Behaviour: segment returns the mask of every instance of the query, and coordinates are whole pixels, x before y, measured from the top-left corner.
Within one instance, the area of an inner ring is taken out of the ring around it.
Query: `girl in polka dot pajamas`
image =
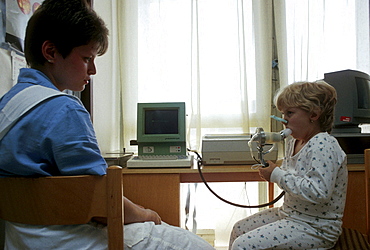
[[[283,114],[285,121],[284,125],[292,130],[291,138],[287,139],[285,158],[280,168],[269,160],[269,167],[260,169],[260,176],[267,181],[275,183],[285,192],[284,201],[281,207],[267,209],[239,221],[235,224],[231,234],[229,249],[235,250],[258,249],[326,249],[333,247],[341,233],[342,220],[345,202],[347,185],[347,175],[346,156],[335,138],[329,134],[331,132],[334,116],[334,109],[336,102],[336,92],[334,88],[323,81],[294,83],[281,90],[275,97],[275,105]]]

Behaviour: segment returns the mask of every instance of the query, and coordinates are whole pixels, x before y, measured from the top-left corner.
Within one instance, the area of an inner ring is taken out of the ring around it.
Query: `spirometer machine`
[[[251,138],[251,134],[222,134],[218,135],[214,134],[207,134],[202,137],[202,146],[201,150],[202,154],[202,161],[204,165],[216,165],[253,164],[257,162],[252,156],[258,154],[258,146],[256,141],[250,142]],[[265,146],[265,150],[271,150],[269,154],[266,154],[265,160],[276,161],[278,154],[278,149],[271,144]],[[252,149],[252,155],[250,152]],[[248,146],[251,145],[251,148]]]
[[[191,155],[188,154],[186,146],[186,119],[185,102],[165,102],[163,103],[138,103],[137,108],[137,135],[138,155],[133,157],[127,161],[127,167],[130,168],[173,167],[191,167],[194,161]]]
[[[276,143],[281,141],[290,135],[290,130],[283,130],[279,132],[265,132],[260,126],[253,135],[246,134],[226,135],[205,135],[202,139],[202,161],[204,165],[212,165],[253,164],[257,162],[256,156],[258,155],[259,160],[265,161],[266,160],[276,161],[278,156],[278,148],[276,147]]]

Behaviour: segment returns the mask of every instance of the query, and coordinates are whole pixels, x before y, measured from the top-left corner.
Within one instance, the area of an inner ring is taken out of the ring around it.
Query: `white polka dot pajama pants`
[[[333,243],[325,239],[325,237],[317,230],[308,225],[307,223],[294,220],[280,216],[278,212],[278,207],[264,210],[239,221],[235,224],[231,234],[229,249],[232,250],[267,249],[326,249],[332,247]]]

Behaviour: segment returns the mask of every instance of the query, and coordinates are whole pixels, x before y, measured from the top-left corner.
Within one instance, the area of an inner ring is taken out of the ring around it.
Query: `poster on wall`
[[[23,52],[24,46],[24,41],[26,28],[28,20],[41,4],[43,0],[0,0],[0,1],[5,2],[5,11],[6,12],[2,11],[2,18],[4,21],[4,13],[5,15],[5,33],[4,42],[2,47],[5,48],[14,49],[20,52]],[[4,33],[2,30],[2,37]]]

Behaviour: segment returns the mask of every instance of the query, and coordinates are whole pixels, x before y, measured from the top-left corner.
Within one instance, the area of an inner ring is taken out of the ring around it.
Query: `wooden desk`
[[[343,220],[343,227],[355,229],[363,234],[367,235],[367,228],[366,205],[366,197],[365,168],[364,164],[348,164],[348,182],[346,202]]]
[[[172,168],[150,169],[131,169],[123,168],[124,195],[135,203],[154,210],[159,213],[163,221],[176,226],[180,226],[180,183],[193,183],[202,182],[197,168]],[[236,182],[259,181],[263,181],[260,177],[258,171],[254,170],[248,165],[238,165],[224,166],[204,166],[202,172],[207,182]]]
[[[180,226],[180,183],[193,183],[202,182],[197,169],[182,168],[144,169],[131,169],[123,168],[124,195],[131,200],[136,203],[152,209],[159,213],[163,221],[176,226]],[[346,208],[344,213],[343,224],[344,227],[357,229],[362,233],[366,233],[366,210],[365,181],[364,164],[353,164],[348,166],[349,174]],[[202,172],[207,182],[238,182],[263,181],[259,176],[258,171],[251,169],[249,165],[231,165],[229,166],[224,165],[220,166],[204,166]],[[271,200],[273,185],[271,184],[269,190],[270,201]]]

